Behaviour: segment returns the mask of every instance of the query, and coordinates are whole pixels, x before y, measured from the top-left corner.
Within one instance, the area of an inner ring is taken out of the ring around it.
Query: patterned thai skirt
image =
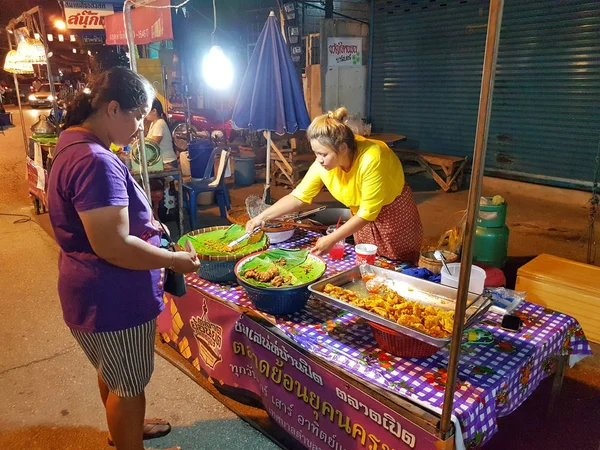
[[[354,237],[356,244],[365,243],[377,245],[378,249],[378,255],[394,260],[412,263],[416,263],[419,259],[423,236],[423,228],[415,200],[409,186],[406,184],[400,195],[391,203],[382,208],[376,220],[368,224],[356,233]]]

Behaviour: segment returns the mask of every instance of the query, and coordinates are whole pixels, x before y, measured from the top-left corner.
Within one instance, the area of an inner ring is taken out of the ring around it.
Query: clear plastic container
[[[485,270],[477,266],[471,266],[471,274],[469,286],[469,291],[478,295],[483,293],[486,276]],[[447,265],[450,273],[443,267],[441,271],[441,284],[447,286],[456,288],[458,287],[458,283],[460,271],[460,263],[451,263]]]

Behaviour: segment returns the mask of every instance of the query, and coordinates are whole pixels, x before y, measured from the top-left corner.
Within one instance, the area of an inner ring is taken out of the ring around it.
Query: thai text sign
[[[163,337],[198,369],[217,383],[252,392],[259,397],[271,418],[290,435],[309,450],[341,449],[436,450],[437,438],[393,410],[323,367],[313,357],[304,354],[288,343],[286,339],[237,311],[196,291],[189,291],[181,300],[166,295],[166,308],[159,317],[158,327]]]
[[[170,8],[154,8],[141,6],[131,11],[131,18],[135,44],[139,45],[173,39],[173,34]],[[116,13],[105,18],[106,40],[106,45],[127,45],[123,13]],[[148,6],[170,6],[170,0],[157,0],[148,4]]]
[[[362,38],[350,37],[329,37],[327,43],[328,63],[328,67],[352,66],[361,65],[363,64],[362,57]]]
[[[65,18],[65,22],[68,29],[104,29],[104,17],[105,17],[114,13],[114,9],[112,5],[101,3],[75,2],[65,1],[64,4]]]

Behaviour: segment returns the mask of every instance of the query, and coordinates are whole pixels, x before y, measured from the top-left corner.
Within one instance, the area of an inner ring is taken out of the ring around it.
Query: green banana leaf
[[[283,288],[296,286],[312,282],[320,278],[324,273],[326,269],[326,264],[321,260],[309,257],[309,249],[297,250],[275,249],[265,252],[249,261],[240,268],[240,277],[246,282],[254,286],[268,288],[276,288],[269,283],[261,282],[257,280],[244,277],[243,274],[247,270],[254,269],[260,273],[267,271],[272,264],[281,259],[286,261],[286,265],[277,265],[280,273],[284,278],[290,278],[289,282],[280,287]]]
[[[240,225],[235,225],[230,228],[212,231],[194,236],[184,235],[179,239],[178,244],[183,247],[186,241],[190,241],[198,254],[208,256],[218,256],[233,255],[241,253],[248,254],[260,250],[265,246],[267,238],[265,234],[258,242],[248,244],[247,240],[241,242],[234,251],[230,252],[220,251],[211,244],[217,242],[221,244],[226,244],[244,235],[246,231],[244,226]],[[227,234],[227,240],[223,240],[226,232]]]

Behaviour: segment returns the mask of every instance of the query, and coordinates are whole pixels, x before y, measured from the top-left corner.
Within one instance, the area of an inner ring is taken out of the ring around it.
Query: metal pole
[[[461,343],[472,261],[473,240],[475,233],[476,220],[478,216],[482,182],[492,102],[495,75],[504,0],[491,0],[490,4],[480,97],[473,160],[473,164],[467,209],[467,218],[461,259],[460,272],[454,321],[453,334],[450,351],[444,400],[440,428],[443,436],[447,433],[450,428],[456,380],[461,347]]]
[[[373,59],[373,49],[374,19],[374,0],[370,1],[370,12],[369,35],[369,51],[368,64],[367,71],[368,69],[367,92],[367,106],[366,111],[367,123],[372,123],[371,114],[372,90],[372,81]]]
[[[56,122],[56,132],[57,136],[60,135],[60,123],[58,111],[57,96],[55,90],[50,61],[46,34],[45,29],[44,19],[41,5],[38,9],[38,15],[40,23],[40,39],[43,43],[47,68],[48,79],[50,87],[50,92],[53,98],[53,112]]]
[[[27,154],[28,146],[28,142],[27,133],[25,127],[25,123],[23,111],[21,102],[20,97],[20,91],[17,76],[17,74],[13,73],[13,79],[15,86],[18,108],[19,108],[20,120],[23,138],[24,146],[25,153]],[[7,38],[9,45],[9,50],[13,50],[11,35],[9,31],[9,27],[6,27]]]
[[[136,49],[134,39],[134,35],[131,16],[131,8],[134,2],[130,1],[126,1],[124,5],[124,12],[127,31],[127,38],[130,56],[130,67],[132,71],[137,72]],[[144,134],[144,129],[141,127],[139,134],[139,143],[138,147],[141,172],[141,179],[144,190],[150,202],[151,200],[151,194],[148,174],[147,159]]]
[[[270,174],[271,166],[271,130],[267,131],[266,132],[267,147],[266,160],[266,175],[265,186],[263,196],[263,201],[268,204],[271,202],[270,188],[271,178],[271,172]]]

